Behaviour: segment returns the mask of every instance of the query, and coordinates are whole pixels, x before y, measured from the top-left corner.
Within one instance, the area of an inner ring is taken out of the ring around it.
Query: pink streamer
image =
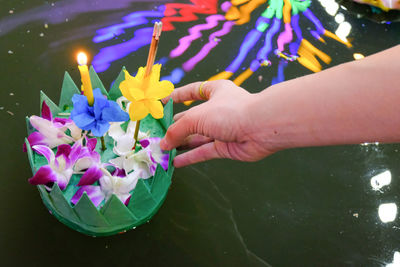
[[[170,57],[173,58],[177,57],[183,54],[189,47],[194,40],[198,39],[203,36],[202,35],[201,31],[206,30],[212,29],[218,25],[218,21],[225,20],[225,16],[219,14],[217,15],[212,15],[207,17],[206,19],[207,23],[205,24],[201,24],[194,26],[188,30],[190,34],[184,37],[179,40],[179,46],[174,49],[170,52]]]
[[[277,41],[278,46],[278,50],[282,52],[284,49],[285,44],[289,43],[291,42],[293,37],[292,33],[292,29],[290,23],[286,23],[285,26],[285,31],[280,34]]]
[[[235,22],[231,21],[226,21],[228,22],[225,22],[221,30],[218,31],[213,33],[209,36],[209,42],[203,46],[201,50],[193,57],[187,61],[182,65],[183,69],[187,72],[192,70],[201,60],[205,58],[212,49],[217,46],[219,40],[216,40],[216,38],[228,34],[231,30]]]

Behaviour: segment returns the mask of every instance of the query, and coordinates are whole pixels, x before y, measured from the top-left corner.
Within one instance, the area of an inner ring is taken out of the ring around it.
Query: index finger
[[[200,86],[203,82],[194,82],[181,87],[175,89],[171,94],[171,95],[163,99],[162,100],[163,104],[168,102],[171,97],[175,103],[179,103],[192,100],[205,100],[200,94],[199,90]],[[202,91],[204,95],[208,98],[209,92],[210,87],[208,86],[210,82],[203,84]]]
[[[188,116],[185,114],[177,121],[172,124],[168,129],[164,137],[160,142],[161,149],[166,150],[170,150],[179,146],[184,143],[185,139],[192,134],[196,134],[198,129],[196,128],[197,121],[195,116]]]

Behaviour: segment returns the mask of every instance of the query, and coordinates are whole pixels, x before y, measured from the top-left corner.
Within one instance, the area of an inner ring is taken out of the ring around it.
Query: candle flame
[[[87,63],[87,56],[84,52],[80,52],[79,54],[78,52],[77,58],[78,64],[81,65],[86,65]]]

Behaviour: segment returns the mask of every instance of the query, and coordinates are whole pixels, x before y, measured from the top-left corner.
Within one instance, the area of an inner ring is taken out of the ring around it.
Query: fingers
[[[200,94],[199,88],[202,83],[203,82],[196,82],[194,83],[188,84],[174,90],[169,97],[163,98],[162,102],[166,104],[171,97],[175,103],[179,103],[192,100],[204,100],[204,99]],[[203,84],[202,91],[203,95],[208,99],[210,94],[210,91],[213,90],[212,83],[210,82],[206,82],[208,83]]]
[[[203,145],[187,152],[179,155],[175,157],[174,162],[174,166],[178,168],[186,166],[192,164],[205,161],[212,159],[219,158],[221,158],[221,156],[216,149],[215,143],[214,142],[210,142]]]
[[[196,126],[197,120],[194,116],[182,116],[179,120],[172,124],[168,129],[164,138],[160,141],[160,145],[161,149],[166,150],[170,150],[179,146],[184,143],[184,140],[190,135],[194,134],[197,128]]]
[[[189,136],[184,140],[184,141],[179,148],[180,149],[190,149],[195,148],[210,142],[214,141],[214,139],[200,135],[196,134]]]
[[[174,121],[178,121],[182,116],[183,118],[183,115],[187,112],[185,111],[178,113],[174,115],[173,119]]]

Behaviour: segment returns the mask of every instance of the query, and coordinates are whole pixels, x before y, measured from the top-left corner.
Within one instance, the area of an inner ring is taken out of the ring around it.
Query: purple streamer
[[[253,60],[250,65],[250,70],[254,72],[255,72],[259,69],[260,65],[260,62],[257,60]]]
[[[324,34],[325,30],[325,29],[322,24],[316,16],[308,9],[306,9],[303,13],[315,26],[319,34]]]
[[[300,29],[299,22],[299,15],[297,14],[293,16],[292,15],[291,21],[292,27],[297,37],[298,38],[296,39],[301,41],[303,39],[302,34],[301,27]]]
[[[202,37],[202,35],[201,31],[205,30],[209,30],[217,26],[218,25],[218,21],[225,20],[225,17],[222,15],[211,15],[206,18],[207,23],[205,24],[201,24],[194,26],[188,30],[189,34],[179,40],[179,46],[174,49],[170,52],[170,57],[173,58],[181,56],[189,47],[193,41]]]
[[[251,50],[260,38],[262,34],[263,33],[255,29],[252,29],[246,36],[240,47],[239,52],[237,56],[233,61],[227,68],[226,71],[231,72],[233,73],[237,71],[240,66],[245,59],[250,50]]]
[[[285,79],[284,74],[284,70],[288,64],[287,61],[283,60],[281,60],[278,65],[278,67],[277,76],[272,79],[271,85],[273,85],[284,81]]]
[[[101,49],[99,53],[94,57],[92,62],[94,69],[98,72],[102,72],[106,70],[110,65],[110,63],[114,61],[124,57],[133,52],[144,46],[149,45],[151,41],[153,30],[153,26],[148,28],[139,29],[134,33],[134,37],[130,40],[121,44],[114,45]]]
[[[113,38],[124,33],[124,29],[133,27],[148,23],[149,21],[146,17],[163,17],[163,11],[137,11],[126,16],[121,19],[125,22],[123,23],[114,25],[97,30],[96,33],[97,35],[93,38],[93,42],[96,43],[102,42]]]
[[[280,28],[281,20],[277,18],[276,17],[273,21],[271,28],[267,33],[265,39],[265,44],[259,51],[257,55],[257,59],[260,61],[268,60],[268,54],[271,52],[272,48],[272,39],[279,30]]]
[[[187,72],[192,70],[198,63],[206,57],[213,48],[217,46],[219,42],[220,41],[215,39],[222,36],[223,36],[229,33],[234,25],[236,23],[232,21],[228,21],[223,24],[223,25],[222,29],[216,32],[212,33],[209,37],[209,42],[203,46],[201,50],[193,57],[187,61],[182,65],[183,69]]]

